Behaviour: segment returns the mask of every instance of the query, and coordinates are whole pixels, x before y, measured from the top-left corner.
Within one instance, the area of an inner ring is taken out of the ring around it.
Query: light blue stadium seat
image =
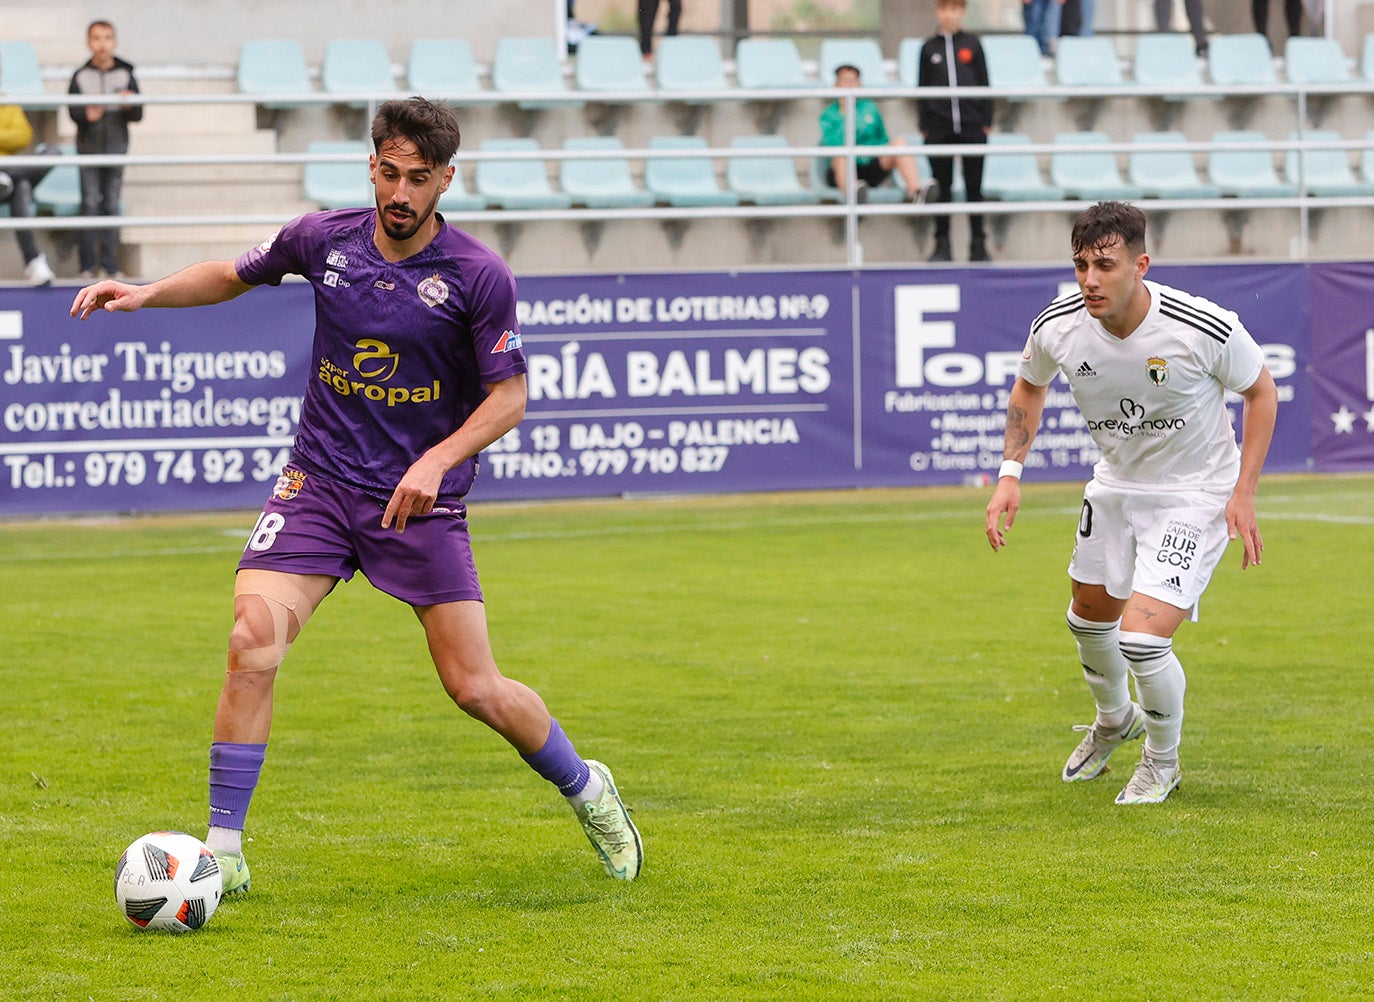
[[[304,168],[303,187],[304,197],[325,209],[364,207],[375,204],[375,190],[370,180],[368,168],[369,145],[360,141],[312,141],[307,148],[309,153],[348,153],[354,155],[348,162],[326,163],[307,163]]]
[[[988,35],[981,40],[988,68],[990,85],[998,88],[1042,87],[1048,84],[1042,56],[1036,41],[1029,36],[1022,34],[1009,35]],[[1009,101],[1044,100],[1039,98],[1008,96]]]
[[[962,202],[966,200],[966,188],[962,173],[963,157],[954,159],[952,183],[951,201]],[[922,153],[915,156],[919,177],[923,184],[933,181],[934,175],[928,154]],[[905,135],[901,140],[910,146],[924,146],[924,137],[919,133]],[[903,183],[894,169],[892,177],[893,183],[899,186]],[[905,191],[899,187],[900,201],[905,199]]]
[[[440,197],[437,208],[442,212],[457,212],[478,211],[488,208],[486,199],[467,190],[460,163],[454,162],[455,172],[449,187]]]
[[[544,92],[556,95],[568,92],[562,65],[552,38],[548,37],[506,37],[498,40],[492,64],[492,84],[495,91],[506,94]],[[565,99],[554,96],[546,99],[517,100],[518,107],[530,110],[581,105],[581,101],[571,98]]]
[[[919,38],[903,38],[899,45],[897,60],[897,72],[898,82],[905,86],[914,87],[919,85],[919,56],[926,40]]]
[[[890,81],[887,75],[881,50],[877,41],[872,39],[850,38],[826,38],[821,41],[818,56],[819,85],[833,86],[836,67],[843,65],[853,65],[860,70],[862,86],[876,87],[890,85]]]
[[[36,213],[57,216],[78,216],[81,208],[81,198],[79,168],[74,165],[55,165],[33,189],[33,199]],[[75,155],[75,146],[65,143],[59,150],[64,155]]]
[[[1360,78],[1367,83],[1374,83],[1374,31],[1365,36],[1360,63]]]
[[[829,184],[826,179],[826,172],[830,165],[828,158],[814,158],[809,159],[808,182],[811,188],[817,192],[820,202],[845,202],[844,193],[837,187]],[[867,201],[872,204],[899,204],[905,200],[905,190],[899,185],[900,178],[895,169],[882,184],[867,189]],[[927,163],[923,176],[929,177],[929,168]]]
[[[1140,35],[1136,42],[1133,66],[1133,76],[1136,84],[1147,87],[1202,87],[1204,83],[1191,36],[1180,33],[1156,33]],[[1187,101],[1196,98],[1196,94],[1178,93],[1163,96],[1166,101]]]
[[[409,90],[413,93],[437,97],[478,93],[481,89],[473,53],[466,38],[418,38],[411,43],[407,65],[407,81]]]
[[[1274,68],[1273,55],[1265,36],[1255,33],[1248,34],[1214,35],[1209,44],[1209,72],[1213,83],[1222,86],[1278,83],[1278,78]]]
[[[571,197],[573,203],[593,208],[630,208],[652,206],[654,199],[651,194],[637,187],[632,180],[628,159],[623,156],[624,147],[617,137],[582,137],[566,139],[564,149],[570,151],[604,151],[611,155],[604,159],[562,160],[560,171],[560,188]],[[638,47],[632,40],[627,39],[635,48],[635,58],[639,59]]]
[[[1285,74],[1289,82],[1301,84],[1336,84],[1350,82],[1351,76],[1345,54],[1339,41],[1335,38],[1317,37],[1290,37],[1285,46]]]
[[[721,189],[717,179],[715,165],[708,156],[648,159],[645,168],[645,186],[658,201],[679,207],[734,206],[741,200],[737,194]],[[649,148],[661,150],[704,150],[708,148],[705,139],[695,136],[660,136],[649,139]]]
[[[994,133],[989,136],[989,154],[985,157],[982,186],[984,197],[991,200],[1012,201],[1051,201],[1063,198],[1063,190],[1045,182],[1041,174],[1036,154],[1026,152],[999,152],[998,147],[1031,143],[1029,136],[1019,133]]]
[[[722,90],[728,88],[723,61],[715,39],[702,36],[687,36],[679,35],[661,38],[655,56],[655,71],[659,89],[667,96],[674,91],[703,90]],[[695,99],[688,103],[705,104],[710,101]]]
[[[333,39],[326,44],[321,66],[321,81],[324,92],[335,94],[371,94],[382,100],[398,95],[388,53],[384,44],[378,39]],[[352,107],[366,107],[366,102],[351,102]]]
[[[25,40],[0,40],[0,93],[8,97],[22,97],[26,95],[40,95],[45,93],[39,61],[33,44]]]
[[[237,86],[240,93],[247,95],[282,95],[310,93],[313,89],[307,64],[300,43],[291,39],[248,39],[242,44],[237,72]],[[260,103],[267,108],[276,109],[301,107],[290,102],[266,101]]]
[[[1217,198],[1221,193],[1217,186],[1203,182],[1197,172],[1192,153],[1184,149],[1163,151],[1134,151],[1129,155],[1128,176],[1130,182],[1141,189],[1145,197],[1162,198]],[[1177,131],[1135,133],[1131,142],[1159,144],[1187,142],[1185,135]],[[1184,36],[1178,36],[1188,42],[1191,51],[1191,41]]]
[[[1374,185],[1374,146],[1361,151],[1359,177],[1363,181]],[[1374,143],[1374,130],[1369,130],[1364,137],[1367,142]]]
[[[735,54],[737,83],[743,89],[780,89],[808,86],[797,45],[789,38],[746,38],[739,41]]]
[[[1105,36],[1070,36],[1059,38],[1055,52],[1055,63],[1056,79],[1060,85],[1072,87],[1100,87],[1124,84],[1124,79],[1113,41]]]
[[[648,91],[643,61],[636,41],[628,36],[590,35],[578,45],[575,64],[575,80],[578,88],[585,91]]]
[[[1125,200],[1141,197],[1141,188],[1122,179],[1115,152],[1099,151],[1078,152],[1056,151],[1051,154],[1050,177],[1052,184],[1063,189],[1067,198]],[[1069,132],[1057,134],[1052,141],[1057,145],[1107,144],[1110,140],[1105,133],[1092,131],[1088,132]]]
[[[1336,149],[1303,151],[1300,172],[1298,150],[1286,151],[1284,172],[1287,178],[1311,195],[1318,196],[1362,196],[1374,192],[1374,185],[1365,180],[1357,179],[1352,169],[1347,151]],[[1339,132],[1327,130],[1309,130],[1301,137],[1311,141],[1339,142],[1342,138]],[[1298,139],[1297,134],[1291,134],[1290,139]]]
[[[1220,149],[1210,152],[1208,172],[1210,181],[1219,187],[1224,195],[1243,197],[1283,197],[1297,195],[1296,186],[1281,180],[1276,172],[1271,153],[1266,149],[1253,146],[1249,149],[1231,150]],[[1214,134],[1211,141],[1219,143],[1267,144],[1268,140],[1262,132],[1247,130],[1226,130]]]
[[[569,208],[572,199],[565,193],[554,191],[550,186],[544,160],[540,159],[482,160],[477,162],[475,181],[476,193],[494,206],[507,209],[552,209]],[[533,152],[541,149],[536,141],[528,138],[484,139],[479,148],[484,152]]]
[[[731,157],[726,168],[727,186],[745,201],[761,205],[802,204],[816,204],[823,198],[820,191],[800,184],[794,159],[786,152],[790,145],[784,137],[773,135],[746,135],[733,137],[730,143],[731,149],[763,149],[778,150],[780,155],[769,157]]]

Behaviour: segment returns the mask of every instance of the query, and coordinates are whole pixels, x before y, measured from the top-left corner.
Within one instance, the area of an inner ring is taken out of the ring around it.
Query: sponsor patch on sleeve
[[[507,330],[501,336],[491,351],[492,354],[504,353],[522,348],[522,336],[519,332]]]

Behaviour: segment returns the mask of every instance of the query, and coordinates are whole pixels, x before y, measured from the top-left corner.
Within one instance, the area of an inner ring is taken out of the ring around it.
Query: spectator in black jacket
[[[68,94],[133,96],[139,92],[133,65],[115,55],[115,28],[106,20],[95,20],[88,25],[87,40],[92,57],[73,74],[68,90]],[[142,104],[126,102],[119,104],[70,105],[69,112],[76,126],[76,149],[79,154],[123,154],[129,150],[128,123],[140,121],[143,115]],[[114,216],[120,213],[123,168],[119,166],[99,167],[81,166],[80,171],[83,216]],[[118,234],[116,229],[81,230],[79,254],[82,277],[93,278],[98,265],[112,278],[118,274],[117,256]]]
[[[940,31],[925,42],[918,60],[918,85],[931,87],[988,86],[989,80],[984,52],[977,37],[961,29],[967,0],[937,0],[936,15]],[[986,143],[993,119],[993,101],[989,98],[940,98],[917,99],[919,128],[927,145]],[[954,164],[952,156],[929,156],[938,189],[932,200],[947,202],[951,199]],[[962,167],[968,202],[982,202],[983,156],[962,156]],[[969,215],[971,262],[989,261],[982,214]],[[931,262],[951,262],[950,220],[948,215],[935,218],[935,247]]]

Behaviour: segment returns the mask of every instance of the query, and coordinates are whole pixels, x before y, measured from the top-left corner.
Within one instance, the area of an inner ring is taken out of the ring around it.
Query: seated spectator
[[[921,201],[922,191],[918,170],[914,157],[882,154],[873,157],[863,156],[855,157],[859,187],[855,198],[864,201],[867,187],[883,184],[895,168],[903,180],[908,200]],[[865,147],[879,147],[892,145],[876,103],[870,99],[858,98],[855,102],[855,145]],[[837,100],[825,108],[820,116],[821,136],[819,146],[842,146],[846,143],[844,106]],[[845,191],[847,183],[847,156],[832,157],[826,173],[826,183]],[[861,84],[861,71],[853,65],[845,64],[836,68],[834,86],[842,88],[858,88]]]
[[[0,202],[8,202],[11,216],[15,218],[30,218],[36,214],[33,198],[33,188],[47,173],[50,168],[6,168],[0,160]],[[20,105],[0,106],[0,155],[7,156],[19,154],[29,147],[33,137],[32,128]],[[45,255],[39,252],[32,230],[16,229],[15,235],[25,263],[24,276],[34,286],[50,285],[55,277]],[[31,151],[42,155],[49,151],[40,144]]]

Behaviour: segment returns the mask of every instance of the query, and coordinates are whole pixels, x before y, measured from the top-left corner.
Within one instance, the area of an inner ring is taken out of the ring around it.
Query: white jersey
[[[1034,320],[1017,374],[1036,386],[1047,386],[1061,371],[1068,379],[1075,401],[1103,455],[1094,468],[1094,479],[1111,486],[1141,490],[1197,490],[1231,492],[1239,474],[1240,452],[1224,403],[1224,390],[1245,391],[1258,379],[1265,361],[1261,350],[1235,314],[1208,301],[1148,280],[1144,281],[1152,303],[1140,326],[1123,340],[1114,336],[1089,314],[1078,292],[1057,299]]]

